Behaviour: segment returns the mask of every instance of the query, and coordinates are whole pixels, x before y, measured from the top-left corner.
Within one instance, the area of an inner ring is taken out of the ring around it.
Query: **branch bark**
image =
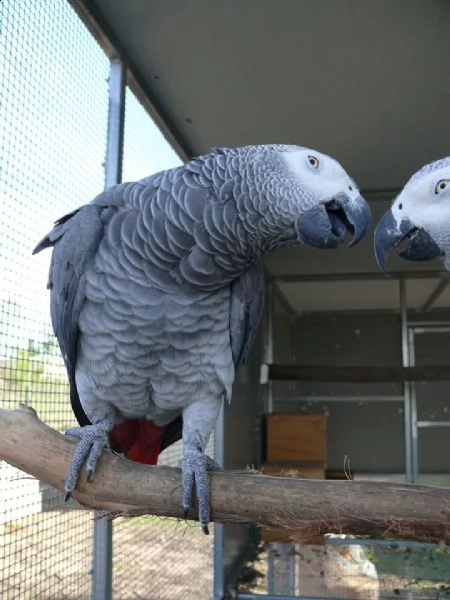
[[[293,540],[306,540],[324,533],[340,533],[375,536],[390,539],[398,538],[443,543],[450,543],[450,488],[416,485],[346,481],[320,481],[266,476],[249,471],[211,472],[211,503],[213,520],[226,523],[257,523],[270,528],[286,528]],[[88,485],[81,476],[74,497],[85,508],[104,510],[113,515],[133,515],[152,514],[166,516],[181,517],[181,477],[179,469],[139,465],[105,450],[99,461],[94,480]],[[0,458],[62,491],[66,474],[76,441],[57,432],[40,421],[33,409],[22,407],[17,410],[0,409]],[[195,507],[189,517],[195,518]]]

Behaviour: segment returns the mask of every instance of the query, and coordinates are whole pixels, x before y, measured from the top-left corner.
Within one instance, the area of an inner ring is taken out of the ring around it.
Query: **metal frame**
[[[267,365],[272,364],[274,359],[273,340],[274,305],[274,282],[268,282],[266,289],[266,303],[267,309],[265,337],[264,342],[265,346],[264,351],[264,363]],[[273,385],[271,380],[267,378],[266,409],[268,413],[273,413]]]
[[[105,189],[121,182],[125,113],[125,93],[126,67],[120,59],[113,59],[110,64],[109,85],[109,107],[107,141],[105,163]],[[92,574],[92,600],[111,600],[112,596],[112,521],[96,511],[94,525],[93,561]]]
[[[256,600],[260,599],[269,600],[295,600],[299,599],[304,600],[342,600],[342,598],[329,596],[330,597],[323,598],[316,596],[299,596],[271,594],[259,594],[245,593],[241,593],[236,596],[237,600]]]
[[[409,382],[411,411],[409,415],[410,443],[409,450],[409,454],[411,462],[411,470],[407,474],[407,482],[412,483],[418,483],[420,471],[419,468],[419,442],[418,438],[420,429],[431,428],[450,428],[450,421],[436,421],[418,420],[416,386],[416,382]],[[415,336],[428,333],[450,333],[450,323],[441,321],[425,321],[421,322],[414,322],[407,326],[408,334],[409,358],[410,366],[415,366]]]
[[[352,272],[330,273],[306,274],[294,274],[274,276],[273,281],[277,283],[296,283],[346,281],[350,282],[355,281],[386,281],[386,276],[383,272]],[[441,279],[445,280],[450,279],[450,275],[448,271],[438,269],[430,270],[398,271],[393,271],[389,273],[389,280],[424,279]]]
[[[351,396],[347,395],[345,396],[284,396],[275,396],[273,399],[274,402],[298,402],[319,403],[324,402],[328,403],[349,402],[404,402],[404,395],[372,395],[368,396],[358,395]]]
[[[278,542],[269,544],[267,548],[268,554],[268,595],[261,596],[249,594],[238,595],[238,598],[255,598],[262,597],[267,599],[276,598],[280,600],[294,598],[294,596],[287,596],[282,594],[295,594],[295,582],[296,566],[295,555],[291,552],[292,544]],[[296,314],[290,307],[281,291],[273,280],[268,283],[266,288],[267,296],[267,314],[264,341],[265,345],[264,352],[264,361],[267,366],[274,362],[274,338],[275,299],[279,300],[282,307],[292,319],[296,319]],[[266,413],[273,413],[275,399],[273,393],[273,382],[267,376],[266,382]],[[275,560],[278,564],[283,566],[284,577],[279,579],[276,574],[278,570],[275,566]],[[290,347],[291,360],[293,360],[294,347],[291,342]]]
[[[109,58],[113,60],[119,56],[127,70],[127,84],[143,105],[169,143],[178,154],[183,161],[187,161],[193,153],[189,147],[184,143],[180,134],[163,109],[156,100],[146,84],[144,83],[137,70],[120,41],[111,30],[97,9],[87,0],[67,0]]]

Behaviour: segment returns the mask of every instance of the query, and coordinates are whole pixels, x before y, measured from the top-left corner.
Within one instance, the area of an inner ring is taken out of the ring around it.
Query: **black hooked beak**
[[[386,273],[385,266],[387,255],[403,241],[408,236],[409,242],[405,251],[399,253],[399,256],[407,260],[416,261],[429,260],[444,254],[440,248],[424,230],[418,229],[413,225],[409,219],[403,219],[398,223],[394,217],[392,211],[388,210],[383,216],[377,225],[374,236],[374,249],[377,262],[382,271]]]
[[[343,241],[347,233],[353,236],[350,246],[357,244],[365,235],[369,227],[372,218],[370,207],[361,195],[352,199],[344,193],[340,193],[327,203],[318,205],[300,216],[295,224],[298,240],[307,245],[319,248],[333,248]]]

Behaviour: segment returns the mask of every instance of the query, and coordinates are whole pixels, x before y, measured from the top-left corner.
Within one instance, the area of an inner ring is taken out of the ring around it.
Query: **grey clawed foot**
[[[111,422],[105,419],[95,424],[82,427],[70,428],[64,434],[79,438],[80,440],[74,452],[65,484],[65,502],[69,500],[75,488],[78,477],[86,459],[86,472],[87,482],[91,481],[98,459],[107,443],[108,437],[108,433],[112,426]]]
[[[195,485],[197,495],[199,514],[199,519],[202,529],[205,534],[209,534],[209,530],[208,526],[210,518],[209,481],[208,471],[220,469],[218,464],[198,449],[188,447],[183,450],[183,456],[180,462],[182,473],[183,498],[182,500],[184,515],[186,518],[193,501],[193,491]]]

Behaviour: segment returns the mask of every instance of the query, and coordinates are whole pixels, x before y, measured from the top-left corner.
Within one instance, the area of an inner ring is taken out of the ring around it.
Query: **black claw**
[[[92,478],[93,474],[93,469],[87,469],[87,482],[90,482]]]
[[[68,491],[65,493],[64,500],[66,502],[68,502],[72,496],[72,492]]]
[[[209,529],[207,524],[202,524],[202,530],[205,535],[209,535]]]

